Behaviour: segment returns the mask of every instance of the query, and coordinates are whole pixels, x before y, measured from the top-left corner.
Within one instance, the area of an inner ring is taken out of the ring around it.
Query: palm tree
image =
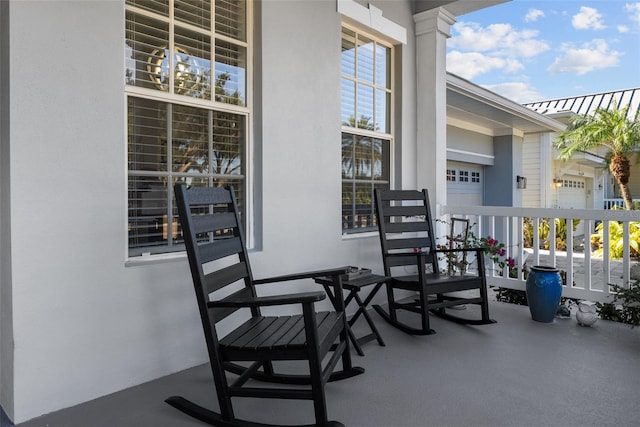
[[[630,175],[630,161],[632,157],[637,155],[640,148],[640,124],[637,113],[633,121],[627,118],[629,106],[620,109],[616,107],[612,109],[598,108],[593,115],[581,115],[574,118],[566,131],[560,134],[555,144],[560,151],[559,158],[563,160],[567,160],[577,153],[587,152],[599,147],[606,147],[609,151],[605,157],[610,171],[618,185],[627,210],[633,210],[633,204],[628,184]],[[616,105],[615,99],[612,103]]]

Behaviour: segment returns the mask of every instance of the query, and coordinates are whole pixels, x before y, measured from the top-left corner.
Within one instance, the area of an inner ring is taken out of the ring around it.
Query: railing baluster
[[[549,248],[550,254],[552,267],[557,267],[556,258],[556,228],[555,217],[548,218],[549,224],[549,234],[548,232]]]
[[[623,269],[623,282],[622,286],[628,289],[630,282],[630,226],[629,222],[623,222],[623,261],[622,265]]]
[[[605,293],[609,293],[610,273],[610,233],[609,220],[605,220],[603,223],[603,288],[605,291]]]
[[[565,228],[566,254],[567,266],[566,275],[567,287],[572,288],[574,280],[573,276],[574,270],[573,245],[573,218],[565,218]]]
[[[592,278],[591,249],[591,243],[590,234],[593,229],[593,220],[584,220],[584,230],[585,230],[583,238],[584,254],[584,289],[593,290],[592,285]]]
[[[532,218],[533,236],[533,260],[532,265],[539,265],[540,237],[539,230],[540,222],[540,218],[536,217]]]

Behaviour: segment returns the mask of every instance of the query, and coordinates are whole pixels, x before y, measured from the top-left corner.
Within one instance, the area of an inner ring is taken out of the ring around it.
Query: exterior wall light
[[[526,189],[527,185],[527,178],[523,176],[518,176],[520,175],[516,176],[517,189]]]
[[[560,179],[554,178],[552,182],[553,187],[558,188],[563,186],[563,181]]]

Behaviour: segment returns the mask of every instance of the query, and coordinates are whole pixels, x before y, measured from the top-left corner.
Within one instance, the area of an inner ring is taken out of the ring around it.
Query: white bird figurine
[[[589,301],[583,301],[579,303],[578,310],[576,313],[576,318],[579,324],[583,326],[591,326],[596,323],[598,319],[596,313],[596,303]]]

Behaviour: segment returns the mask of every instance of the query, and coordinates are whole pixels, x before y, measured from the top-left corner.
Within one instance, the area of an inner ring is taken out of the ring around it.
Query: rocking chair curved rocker
[[[385,275],[392,277],[387,283],[388,312],[378,304],[372,307],[391,325],[409,334],[423,335],[435,333],[430,327],[429,312],[454,322],[473,325],[496,323],[489,317],[483,248],[438,249],[436,245],[427,190],[418,191],[377,189],[374,191],[376,215],[380,238]],[[474,273],[455,275],[440,274],[438,263],[438,254],[444,256],[456,252],[469,252],[473,254],[468,259],[475,259]],[[470,319],[451,314],[447,309],[466,304],[475,304],[480,306],[481,319]],[[418,327],[398,318],[399,310],[420,314],[420,323]],[[397,300],[395,290],[414,291],[417,296]],[[447,293],[476,290],[472,297],[453,296]]]
[[[337,422],[328,420],[324,387],[326,382],[348,378],[365,372],[362,368],[352,366],[349,349],[344,302],[340,298],[335,301],[335,311],[315,312],[313,304],[327,297],[322,291],[261,297],[257,296],[256,286],[271,283],[320,277],[332,277],[337,290],[341,295],[341,276],[347,268],[310,272],[259,280],[253,279],[233,188],[188,188],[178,183],[174,189],[192,277],[209,356],[220,412],[210,410],[179,396],[169,397],[166,402],[185,413],[206,423],[216,426],[245,426],[254,427],[271,425],[236,418],[232,402],[234,397],[250,397],[313,400],[316,426],[342,426]],[[215,325],[240,309],[247,311],[247,319],[224,337],[219,339]],[[276,372],[273,361],[307,360],[309,374],[288,375]],[[302,315],[262,316],[259,307],[298,304],[302,309]],[[250,379],[283,384],[309,385],[303,388],[245,386]],[[341,359],[343,370],[334,371]]]

